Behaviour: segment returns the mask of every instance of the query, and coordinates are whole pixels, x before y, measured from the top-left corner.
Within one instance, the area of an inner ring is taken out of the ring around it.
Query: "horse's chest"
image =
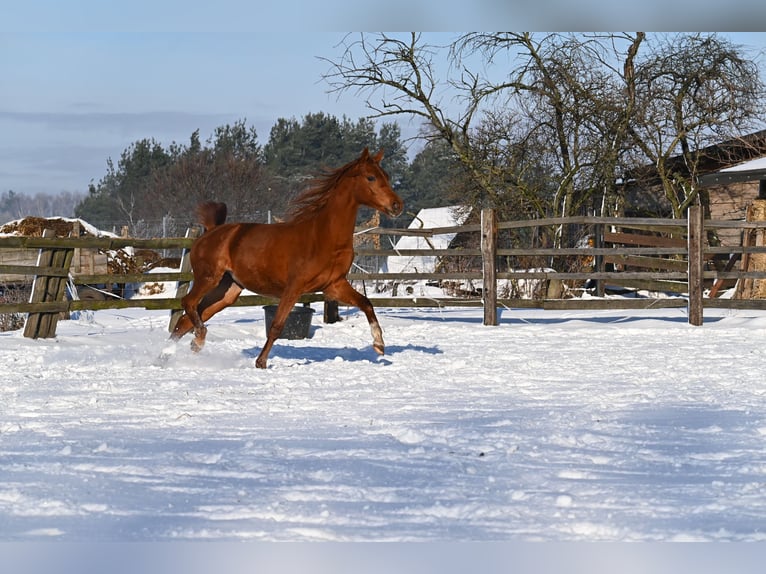
[[[353,261],[354,254],[352,249],[336,250],[329,254],[315,270],[315,279],[319,288],[332,282],[346,275]]]
[[[353,249],[343,249],[336,251],[332,260],[331,268],[334,275],[345,275],[348,271],[353,261],[354,254]]]

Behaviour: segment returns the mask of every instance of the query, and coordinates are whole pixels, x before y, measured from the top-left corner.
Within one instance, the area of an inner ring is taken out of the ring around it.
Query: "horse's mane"
[[[287,220],[294,222],[311,218],[325,206],[330,196],[337,186],[340,179],[360,162],[362,158],[358,158],[345,165],[333,170],[328,170],[312,179],[310,187],[291,200],[287,215]]]

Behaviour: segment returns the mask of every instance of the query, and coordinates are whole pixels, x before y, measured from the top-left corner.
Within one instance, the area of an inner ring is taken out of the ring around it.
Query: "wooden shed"
[[[766,129],[727,140],[700,150],[698,163],[699,183],[709,195],[710,217],[717,220],[745,220],[749,205],[759,196],[759,178],[743,172],[757,170],[758,162],[766,159]],[[661,188],[655,165],[646,165],[625,177],[625,216],[648,217],[671,217],[673,212]],[[741,237],[737,231],[718,230],[718,238],[723,246],[740,246]],[[670,159],[671,168],[682,173],[689,173],[682,156],[677,156]],[[740,173],[735,178],[734,173]]]
[[[744,214],[736,219],[745,219],[751,222],[761,222],[766,221],[766,157],[759,157],[700,177],[699,185],[719,189],[730,189],[736,186],[743,188],[745,185],[750,193],[756,192],[744,205]],[[735,293],[735,298],[750,299],[766,299],[766,280],[760,279],[743,279],[738,282]],[[740,264],[740,268],[745,271],[766,271],[766,253],[745,253]],[[748,229],[741,238],[742,246],[766,247],[766,229],[762,228]],[[713,195],[711,190],[711,204]]]

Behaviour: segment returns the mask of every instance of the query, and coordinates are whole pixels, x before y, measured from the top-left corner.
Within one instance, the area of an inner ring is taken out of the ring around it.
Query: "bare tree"
[[[488,62],[493,62],[502,51],[516,56],[505,81],[485,86],[481,93],[503,96],[498,103],[522,116],[527,134],[520,133],[513,138],[515,145],[533,140],[538,142],[535,151],[538,158],[549,158],[535,166],[533,158],[525,158],[526,170],[548,170],[549,193],[540,197],[540,214],[567,215],[595,209],[593,197],[600,197],[614,188],[615,174],[623,150],[630,118],[631,100],[630,82],[633,60],[644,37],[644,33],[599,35],[553,34],[537,38],[527,33],[476,33],[462,36],[455,44],[456,53],[482,53]],[[546,188],[542,187],[536,191],[545,194]],[[491,116],[485,116],[485,121],[493,121]],[[518,170],[518,162],[512,169]]]
[[[764,88],[755,63],[738,47],[713,34],[648,35],[639,33],[532,35],[530,33],[465,33],[446,46],[427,45],[415,32],[405,37],[382,34],[346,37],[343,53],[324,77],[334,91],[355,90],[364,96],[375,117],[405,114],[424,120],[423,137],[447,141],[471,179],[466,197],[477,203],[503,207],[515,206],[532,216],[571,215],[585,211],[621,214],[624,192],[619,183],[649,165],[655,172],[675,216],[683,217],[689,204],[697,200],[696,179],[699,171],[700,151],[725,137],[734,137],[755,126],[763,116]],[[443,78],[437,77],[436,55],[441,51],[449,54],[450,67]],[[449,114],[443,100],[450,95],[461,107]]]
[[[698,201],[699,192],[696,182],[703,157],[700,151],[716,143],[742,135],[762,121],[764,110],[764,85],[755,62],[746,56],[741,48],[715,34],[680,34],[665,36],[657,36],[646,58],[635,66],[635,106],[630,129],[632,145],[644,155],[640,159],[656,168],[656,174],[675,217],[683,218],[689,205]]]
[[[434,56],[439,50],[450,50],[447,46],[433,46],[421,42],[421,33],[411,33],[408,37],[402,38],[381,34],[374,36],[360,34],[356,40],[348,36],[344,44],[344,52],[337,61],[326,60],[332,67],[324,76],[333,91],[355,90],[367,97],[366,102],[375,117],[406,115],[422,119],[424,128],[421,136],[427,139],[441,139],[448,143],[458,159],[471,174],[476,184],[492,203],[497,201],[497,188],[494,184],[493,174],[484,163],[475,158],[470,133],[475,117],[488,94],[484,94],[480,76],[463,67],[458,78],[442,82],[437,74]],[[448,116],[442,101],[442,86],[448,84],[464,98],[465,108],[455,117]],[[373,95],[379,95],[379,99],[372,99]]]
[[[626,109],[622,71],[616,72],[618,62],[623,61],[628,71],[644,35],[614,34],[602,37],[555,34],[536,36],[529,33],[473,33],[460,36],[448,46],[429,46],[415,33],[404,39],[383,34],[347,39],[343,54],[325,77],[334,91],[353,89],[367,97],[367,104],[376,116],[406,114],[424,119],[423,137],[447,141],[468,173],[473,186],[466,189],[467,199],[477,204],[497,206],[510,214],[531,216],[570,215],[592,208],[593,200],[614,187],[616,165],[622,153],[630,114]],[[449,52],[450,75],[444,80],[437,77],[434,57],[438,50]],[[462,107],[450,117],[442,100],[447,89]],[[611,153],[604,154],[605,140],[611,147]]]

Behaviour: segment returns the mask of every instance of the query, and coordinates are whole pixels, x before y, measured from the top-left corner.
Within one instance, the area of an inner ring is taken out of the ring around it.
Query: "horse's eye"
[[[376,180],[376,177],[374,176],[368,176],[367,179],[370,182],[372,182]]]

